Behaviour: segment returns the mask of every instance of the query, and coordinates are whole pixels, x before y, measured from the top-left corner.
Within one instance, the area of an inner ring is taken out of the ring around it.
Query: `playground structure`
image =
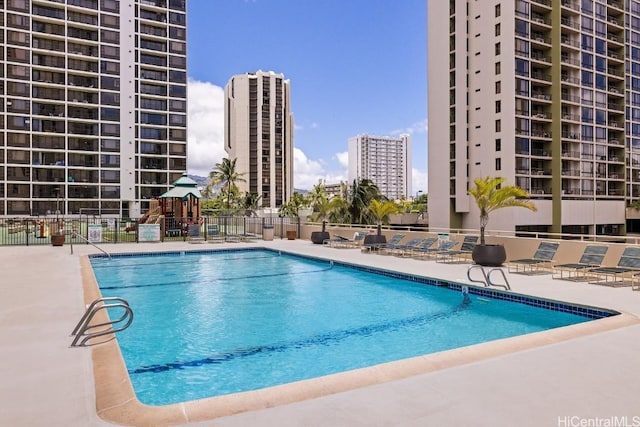
[[[128,232],[137,230],[137,224],[160,224],[162,235],[169,236],[183,235],[188,232],[189,226],[194,224],[201,225],[200,199],[203,197],[197,187],[197,183],[191,179],[184,173],[180,178],[173,183],[173,187],[158,198],[150,201],[150,207],[147,213],[142,216],[135,225],[131,225],[124,230]]]

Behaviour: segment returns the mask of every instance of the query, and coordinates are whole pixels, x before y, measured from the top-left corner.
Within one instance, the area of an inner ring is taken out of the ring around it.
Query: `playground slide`
[[[151,223],[155,223],[156,218],[157,219],[159,212],[160,214],[161,208],[159,207],[156,208],[152,210],[154,211],[149,211],[142,216],[138,221],[136,225],[132,225],[128,227],[126,227],[125,231],[127,232],[136,230],[135,229],[137,224],[142,224],[146,223],[149,218],[152,217],[151,220],[152,219]]]

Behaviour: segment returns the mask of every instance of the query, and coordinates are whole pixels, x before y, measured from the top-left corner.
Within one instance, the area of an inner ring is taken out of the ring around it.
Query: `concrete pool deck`
[[[640,323],[568,339],[501,354],[431,372],[302,401],[191,424],[188,426],[377,426],[469,425],[572,426],[583,420],[626,420],[627,425],[640,425]],[[0,385],[0,426],[111,426],[97,415],[91,349],[70,347],[69,333],[84,311],[80,256],[99,252],[91,246],[74,245],[74,255],[70,255],[70,247],[0,247],[0,262],[2,268],[0,311],[1,372],[3,380]],[[466,283],[467,264],[447,265],[433,262],[367,254],[354,249],[332,249],[301,240],[267,242],[193,245],[186,243],[100,245],[113,253],[152,251],[213,249],[225,247],[262,246]],[[640,316],[640,293],[627,288],[613,288],[551,279],[551,275],[537,276],[508,275],[514,292],[613,309]]]

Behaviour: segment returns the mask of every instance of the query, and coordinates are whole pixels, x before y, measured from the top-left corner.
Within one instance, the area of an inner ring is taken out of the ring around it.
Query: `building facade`
[[[411,166],[412,162],[411,147],[411,136],[406,133],[397,138],[373,136],[363,134],[348,139],[348,176],[350,184],[354,180],[369,179],[378,187],[381,193],[392,200],[411,197],[412,181]]]
[[[0,61],[0,215],[42,215],[58,211],[64,215],[88,214],[137,217],[149,207],[149,200],[163,194],[186,170],[186,101],[187,65],[185,0],[57,0],[3,0],[0,12]]]
[[[224,145],[230,159],[236,159],[236,171],[241,174],[244,181],[236,183],[241,192],[255,193],[261,196],[260,203],[262,208],[277,208],[290,199],[293,192],[293,116],[290,109],[290,82],[281,74],[260,71],[233,76],[225,87],[225,108],[224,112],[225,128]]]
[[[640,197],[640,1],[550,0],[471,1],[428,2],[429,118],[429,218],[433,227],[474,228],[478,225],[478,210],[466,192],[477,176],[505,176],[508,182],[528,190],[538,209],[535,213],[520,209],[505,209],[494,213],[489,228],[520,231],[613,234],[625,234],[625,206]]]

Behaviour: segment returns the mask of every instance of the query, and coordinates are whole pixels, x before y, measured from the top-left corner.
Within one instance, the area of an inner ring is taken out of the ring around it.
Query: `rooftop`
[[[637,402],[640,391],[638,356],[640,347],[640,293],[627,288],[614,288],[551,279],[551,275],[527,276],[507,274],[514,292],[612,309],[632,314],[623,322],[606,326],[597,320],[588,331],[566,328],[552,335],[539,334],[513,341],[508,340],[425,357],[418,373],[402,378],[380,369],[377,384],[340,391],[327,391],[324,396],[219,418],[215,422],[215,426],[324,426],[329,425],[352,426],[392,425],[413,426],[436,425],[517,425],[521,426],[570,425],[568,419],[607,419],[626,416],[629,424],[640,415]],[[80,261],[84,255],[99,252],[91,246],[73,245],[73,256],[69,247],[0,247],[0,263],[3,267],[0,306],[0,340],[3,344],[0,398],[5,403],[0,410],[0,425],[26,426],[113,426],[97,416],[91,348],[69,348],[71,331],[85,309]],[[271,242],[235,243],[196,245],[184,243],[100,245],[106,250],[113,253],[148,251],[212,249],[226,247],[261,246],[467,283],[466,272],[468,265],[447,265],[434,262],[366,254],[354,249],[332,249],[301,240],[276,240]],[[205,422],[187,424],[198,426],[211,425]]]

